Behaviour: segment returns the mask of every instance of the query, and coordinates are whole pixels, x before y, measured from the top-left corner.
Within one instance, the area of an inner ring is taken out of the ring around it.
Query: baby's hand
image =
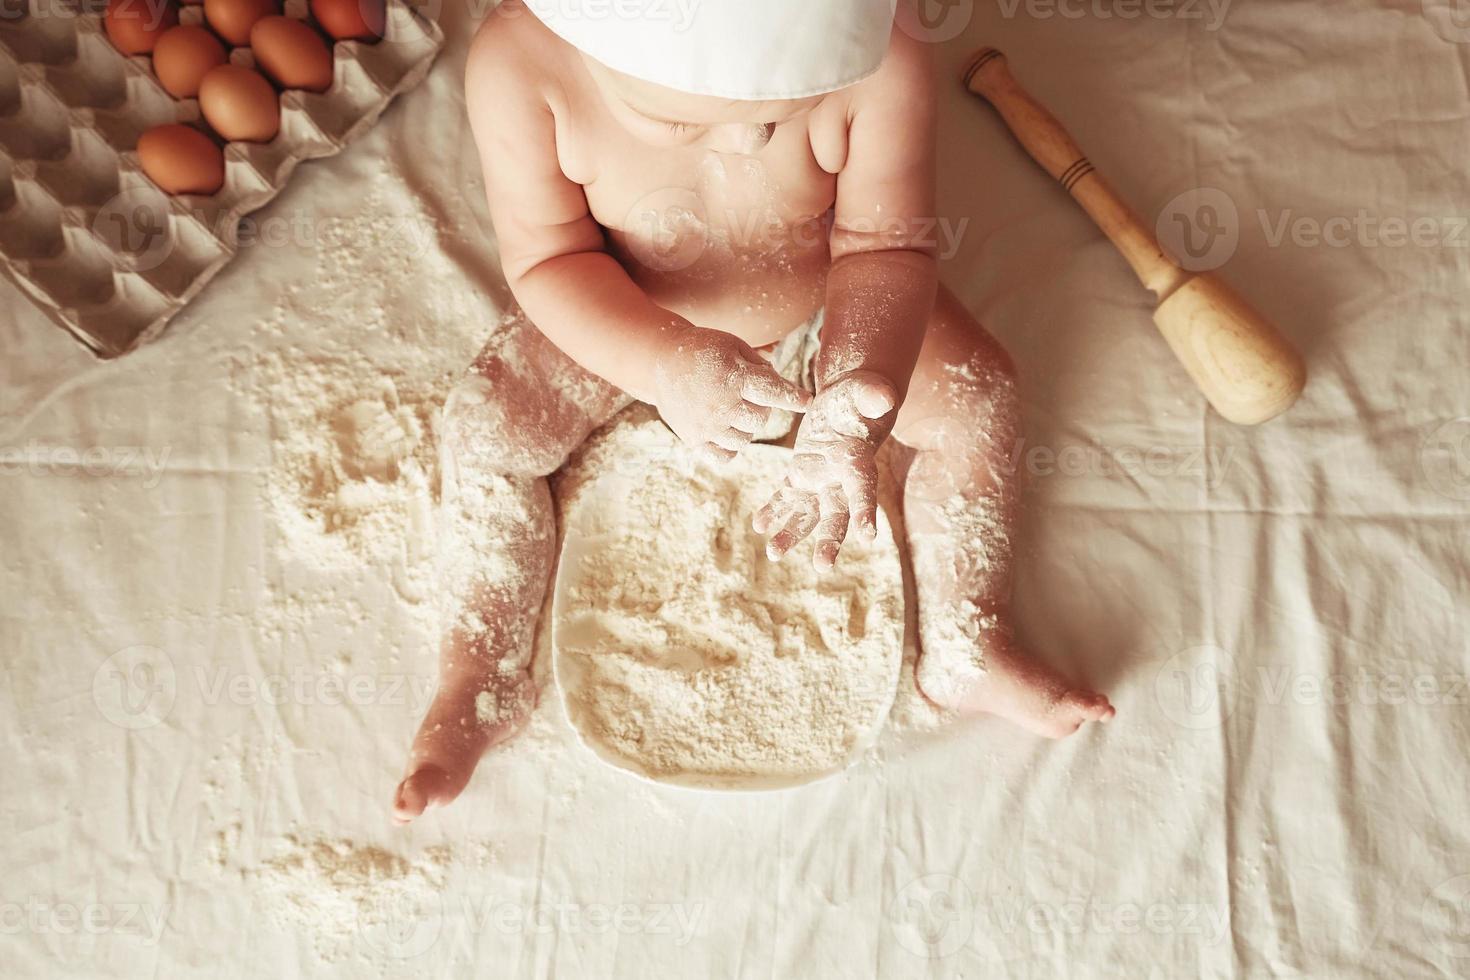
[[[733,459],[764,426],[773,407],[798,412],[805,411],[813,396],[782,378],[753,348],[731,334],[690,325],[674,335],[654,366],[655,404],[674,433],[687,444],[701,448],[717,460]]]
[[[820,571],[832,568],[848,532],[850,519],[856,521],[858,534],[868,542],[876,538],[877,480],[875,453],[892,428],[896,394],[892,383],[872,371],[853,371],[826,385],[814,399],[798,431],[792,468],[786,482],[756,514],[753,522],[756,532],[770,535],[766,554],[775,561],[815,530],[817,536],[813,562]]]

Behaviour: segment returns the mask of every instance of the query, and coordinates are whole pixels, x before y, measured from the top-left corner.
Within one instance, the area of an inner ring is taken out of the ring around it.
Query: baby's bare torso
[[[583,186],[591,215],[607,232],[609,248],[651,299],[696,324],[733,333],[755,346],[775,341],[813,316],[822,306],[826,273],[830,260],[827,235],[836,186],[836,171],[846,148],[845,107],[833,98],[776,126],[769,142],[753,154],[721,152],[702,140],[681,143],[673,133],[662,143],[632,134],[613,115],[576,52],[528,15],[518,25],[528,43],[544,46],[556,125],[557,158],[566,177]]]

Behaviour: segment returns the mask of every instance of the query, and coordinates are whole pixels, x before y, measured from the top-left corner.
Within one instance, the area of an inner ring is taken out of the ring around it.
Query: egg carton
[[[116,357],[152,339],[240,249],[240,220],[275,197],[300,161],[335,154],[374,123],[393,98],[421,81],[444,42],[440,28],[401,0],[388,0],[385,38],[373,43],[335,42],[333,85],[323,94],[294,90],[281,93],[280,132],[270,143],[226,143],[224,186],[215,195],[168,195],[143,173],[135,150],[139,135],[156,124],[198,122],[200,115],[197,99],[175,99],[156,81],[147,56],[126,57],[111,44],[101,23],[105,0],[0,0],[0,266],[53,319],[101,357]],[[201,6],[182,6],[180,23],[201,24]],[[285,14],[305,19],[307,0],[286,0]],[[232,64],[253,65],[248,48],[229,52]]]

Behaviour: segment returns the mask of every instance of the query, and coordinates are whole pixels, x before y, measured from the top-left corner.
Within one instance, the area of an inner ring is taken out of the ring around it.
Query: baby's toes
[[[1082,721],[1106,722],[1115,716],[1116,712],[1107,697],[1099,693],[1087,691],[1073,691],[1066,697],[1072,709]]]
[[[431,804],[442,804],[457,795],[462,786],[455,789],[451,775],[437,765],[423,764],[400,782],[395,795],[392,810],[394,823],[406,824],[422,815]]]

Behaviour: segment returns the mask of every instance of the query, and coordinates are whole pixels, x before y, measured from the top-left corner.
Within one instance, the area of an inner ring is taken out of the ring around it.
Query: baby
[[[485,750],[519,731],[536,699],[529,668],[534,632],[555,557],[554,513],[547,480],[590,433],[635,399],[654,405],[676,435],[718,463],[800,412],[789,476],[752,520],[775,560],[810,536],[818,568],[832,567],[849,533],[869,540],[876,532],[877,452],[886,442],[903,490],[903,514],[919,602],[921,691],[947,709],[998,714],[1041,736],[1060,737],[1115,713],[1105,696],[1074,686],[1014,643],[1008,606],[1018,492],[1008,456],[1020,434],[1014,370],[1005,351],[938,281],[933,243],[936,113],[929,50],[893,25],[893,0],[707,0],[690,8],[659,2],[573,3],[563,0],[505,0],[478,31],[466,65],[466,99],[505,275],[525,318],[497,334],[446,403],[443,432],[446,538],[443,591],[454,608],[441,643],[439,684],[392,805],[401,823],[458,797]]]

